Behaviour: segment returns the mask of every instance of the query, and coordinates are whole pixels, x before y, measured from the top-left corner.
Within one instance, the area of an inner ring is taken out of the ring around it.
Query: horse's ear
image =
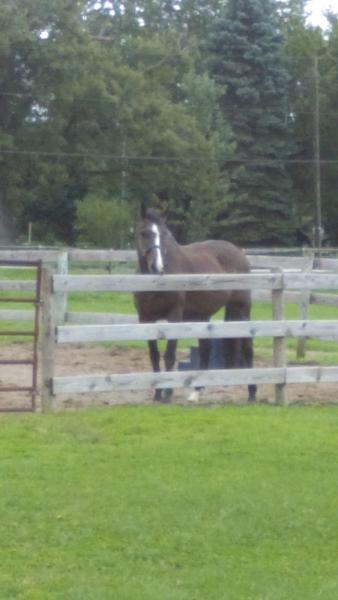
[[[141,203],[140,211],[140,215],[142,219],[146,218],[147,210],[146,203],[144,202]]]

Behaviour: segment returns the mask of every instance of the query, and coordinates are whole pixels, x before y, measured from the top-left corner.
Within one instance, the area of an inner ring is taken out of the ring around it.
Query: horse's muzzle
[[[158,268],[155,263],[151,263],[149,266],[149,270],[151,274],[158,275],[163,275],[164,273],[164,268]]]

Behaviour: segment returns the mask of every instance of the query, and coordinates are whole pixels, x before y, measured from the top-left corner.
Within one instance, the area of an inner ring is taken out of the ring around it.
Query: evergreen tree
[[[284,27],[286,43],[285,48],[289,66],[289,128],[295,147],[294,157],[295,161],[290,170],[293,179],[294,195],[294,213],[300,240],[305,237],[313,242],[315,223],[316,203],[314,159],[314,141],[315,137],[314,124],[315,100],[315,81],[314,62],[315,56],[320,57],[325,51],[325,43],[322,31],[318,28],[306,27],[305,18],[294,12],[286,22]],[[323,89],[321,89],[321,111],[325,109],[326,101],[322,96]],[[319,63],[322,70],[322,63],[320,59]]]
[[[321,158],[324,162],[321,166],[321,172],[322,192],[321,196],[322,222],[326,238],[333,246],[338,244],[338,206],[337,197],[338,175],[338,126],[336,117],[338,109],[338,70],[337,66],[338,46],[338,16],[332,14],[329,18],[330,26],[330,31],[325,37],[325,51],[317,51],[319,78],[319,101],[320,115],[319,119],[320,139],[320,150]]]
[[[292,208],[292,189],[290,176],[285,162],[292,150],[287,134],[287,99],[288,77],[283,55],[283,40],[276,5],[272,0],[229,0],[224,10],[211,29],[209,39],[210,54],[210,72],[222,89],[221,107],[225,118],[232,127],[236,145],[237,164],[231,166],[225,161],[225,168],[231,171],[230,194],[218,225],[220,235],[244,244],[285,244],[292,241],[294,230]]]

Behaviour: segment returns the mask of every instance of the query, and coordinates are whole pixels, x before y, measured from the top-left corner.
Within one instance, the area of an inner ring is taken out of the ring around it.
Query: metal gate
[[[32,367],[31,384],[23,387],[11,385],[0,385],[0,392],[13,393],[25,393],[29,396],[30,400],[29,406],[19,407],[3,406],[0,400],[0,412],[28,412],[35,411],[36,407],[36,397],[38,392],[37,385],[38,361],[38,347],[41,293],[41,285],[42,263],[41,261],[0,260],[0,267],[30,267],[35,269],[36,273],[33,292],[30,296],[7,296],[0,293],[0,303],[21,303],[33,305],[33,325],[31,330],[27,331],[3,330],[0,328],[0,336],[23,336],[32,337],[32,352],[31,356],[25,359],[9,360],[2,360],[0,356],[0,366],[30,365]]]

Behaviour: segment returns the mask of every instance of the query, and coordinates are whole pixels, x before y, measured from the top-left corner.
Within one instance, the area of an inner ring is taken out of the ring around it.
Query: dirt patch
[[[56,357],[56,376],[69,375],[145,372],[149,371],[149,359],[146,351],[138,348],[129,348],[124,346],[110,347],[99,345],[87,345],[58,346]],[[139,404],[152,403],[152,391],[138,391],[78,394],[71,396],[59,396],[56,400],[56,407],[61,408],[79,408],[93,406],[124,404]],[[302,384],[289,385],[287,389],[288,404],[327,404],[338,403],[337,392],[337,384]],[[245,404],[247,400],[247,386],[231,386],[226,388],[220,387],[210,388],[204,391],[201,397],[200,404]],[[0,387],[10,386],[16,388],[31,385],[32,377],[31,367],[23,365],[1,367],[0,378]],[[0,392],[0,408],[28,408],[31,400],[27,394],[17,391],[11,392]],[[1,358],[9,360],[31,358],[31,345],[19,343],[1,347]],[[274,403],[274,385],[260,385],[258,389],[257,401],[264,403]],[[175,391],[173,402],[183,404],[187,402],[189,390],[179,389]],[[256,360],[255,366],[272,366],[266,361]],[[178,352],[178,360],[187,357],[187,350]],[[39,407],[39,396],[36,403]]]

